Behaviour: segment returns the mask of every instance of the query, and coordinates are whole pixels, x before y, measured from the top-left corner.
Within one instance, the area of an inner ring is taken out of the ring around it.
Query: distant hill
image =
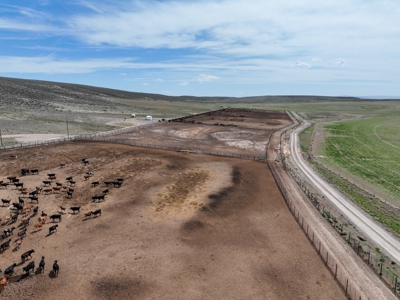
[[[92,103],[97,105],[112,106],[121,106],[121,103],[114,103],[116,99],[133,100],[143,99],[185,102],[210,103],[280,103],[285,102],[290,103],[313,102],[336,101],[358,101],[363,99],[352,97],[337,97],[315,96],[265,96],[243,97],[206,97],[184,96],[169,96],[158,94],[139,93],[84,85],[55,82],[0,77],[0,108],[15,107],[19,107],[23,110],[26,109],[42,107],[44,105],[52,106],[58,103],[67,103],[71,104],[76,103],[89,105]]]

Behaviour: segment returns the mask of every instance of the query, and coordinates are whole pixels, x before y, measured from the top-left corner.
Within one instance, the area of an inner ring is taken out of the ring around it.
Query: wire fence
[[[340,262],[325,244],[321,238],[318,232],[313,229],[308,220],[304,217],[302,213],[296,205],[277,171],[274,162],[268,162],[269,168],[279,188],[288,207],[298,223],[324,262],[327,267],[332,273],[334,277],[343,289],[346,295],[349,299],[358,300],[366,299],[362,293],[358,284],[354,281]]]

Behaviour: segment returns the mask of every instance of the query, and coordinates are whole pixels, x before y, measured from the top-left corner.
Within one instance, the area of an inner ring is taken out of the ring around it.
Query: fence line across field
[[[109,131],[77,136],[72,136],[68,138],[59,138],[48,140],[33,142],[20,143],[14,145],[1,147],[0,149],[4,151],[20,149],[22,148],[37,147],[71,141],[98,141],[116,143],[142,147],[178,151],[187,151],[192,153],[226,157],[230,157],[258,161],[263,161],[266,159],[266,155],[250,155],[231,153],[215,152],[189,148],[174,147],[162,145],[148,144],[139,143],[132,140],[112,138],[106,138],[109,137],[136,131],[153,126],[159,123],[150,123],[152,124],[147,124]]]

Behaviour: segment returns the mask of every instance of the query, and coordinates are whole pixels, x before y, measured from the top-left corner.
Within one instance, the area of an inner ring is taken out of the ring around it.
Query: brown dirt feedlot
[[[257,299],[344,299],[343,294],[290,214],[265,163],[188,153],[155,150],[108,143],[84,142],[72,142],[54,146],[16,151],[17,159],[12,159],[9,152],[0,152],[0,170],[3,181],[8,176],[17,175],[21,168],[39,168],[41,174],[21,176],[21,180],[30,191],[47,179],[47,174],[56,172],[57,180],[67,186],[66,177],[73,176],[76,184],[72,199],[66,198],[66,192],[39,196],[39,213],[44,210],[48,215],[59,212],[59,207],[82,206],[81,213],[72,214],[70,210],[64,215],[56,233],[48,235],[49,222],[36,232],[33,226],[38,216],[32,219],[21,249],[15,250],[16,231],[12,237],[13,246],[0,254],[0,266],[3,270],[14,262],[20,262],[20,255],[31,248],[35,250],[33,257],[37,267],[42,255],[46,257],[46,273],[22,276],[22,269],[28,262],[18,264],[0,299]],[[213,151],[249,154],[263,154],[271,133],[292,123],[285,113],[247,110],[225,109],[220,111],[182,118],[179,122],[161,122],[154,126],[129,134],[117,136],[121,139],[137,139],[141,142]],[[107,188],[103,181],[114,181],[120,177],[125,180],[120,188],[112,187],[104,202],[93,203],[91,197]],[[13,185],[0,190],[0,197],[17,201],[19,192]],[[59,260],[60,274],[56,279],[50,272],[54,259]],[[102,208],[102,216],[85,218],[83,213]],[[0,219],[11,213],[9,207],[0,207]],[[95,175],[85,181],[83,176],[91,170]],[[80,161],[86,157],[90,162],[86,166]],[[91,186],[93,181],[100,181],[100,186]],[[60,168],[60,163],[67,163],[65,168]],[[14,226],[6,223],[2,229]]]
[[[56,173],[57,181],[64,183],[66,177],[73,176],[76,182],[73,198],[68,200],[65,192],[39,196],[39,215],[42,210],[49,214],[57,213],[60,206],[81,205],[81,213],[65,213],[56,233],[48,236],[48,227],[52,225],[50,220],[36,233],[33,226],[38,217],[32,219],[20,250],[14,251],[17,229],[12,236],[12,246],[0,254],[0,266],[3,270],[14,262],[19,263],[8,284],[0,295],[1,299],[236,299],[345,299],[342,292],[290,214],[266,165],[260,162],[132,147],[123,145],[90,143],[67,143],[49,147],[25,149],[11,153],[17,155],[16,159],[9,158],[10,152],[0,152],[0,179],[7,181],[6,176],[17,175],[21,168],[39,168],[39,175],[19,176],[30,191],[47,179],[47,173]],[[28,276],[23,276],[22,268],[30,261],[20,264],[20,255],[31,248],[35,250],[32,257],[37,267],[42,255],[46,257],[46,266],[44,274],[33,272]],[[110,193],[102,203],[91,203],[91,197],[106,188],[103,182],[123,176],[124,182],[120,188],[109,187]],[[19,193],[13,185],[0,190],[0,197],[16,201]],[[84,218],[83,213],[102,208],[102,215],[96,218]],[[56,279],[50,272],[54,259],[59,260],[60,272]],[[4,219],[11,209],[0,206],[0,217]],[[90,170],[95,175],[85,182],[83,175]],[[91,181],[101,181],[100,187],[91,187]],[[83,157],[90,161],[86,167],[80,162]],[[65,169],[58,165],[66,161]],[[5,225],[2,230],[11,226]]]
[[[230,108],[172,120],[169,122],[160,122],[153,126],[117,136],[112,136],[108,139],[121,139],[127,141],[132,141],[143,144],[155,145],[159,145],[184,149],[240,154],[254,156],[265,155],[266,151],[266,146],[271,135],[274,131],[292,124],[291,120],[285,112],[236,109]]]

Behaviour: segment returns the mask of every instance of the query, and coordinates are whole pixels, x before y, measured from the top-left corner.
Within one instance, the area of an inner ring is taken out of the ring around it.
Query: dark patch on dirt
[[[231,186],[223,189],[216,194],[212,194],[207,197],[211,200],[209,204],[202,207],[201,211],[206,212],[211,210],[212,211],[218,209],[228,197],[235,189],[236,188],[235,185],[239,184],[241,181],[241,173],[238,167],[235,166],[232,171],[231,175],[231,179],[234,184],[234,186]]]
[[[128,280],[130,279],[103,278],[105,279],[98,280],[92,283],[94,295],[100,299],[136,299],[144,294],[148,289],[148,285],[144,281],[136,279]]]
[[[183,225],[183,229],[186,231],[193,232],[191,231],[196,231],[200,229],[204,228],[204,223],[200,221],[196,220],[192,220],[187,222]]]

